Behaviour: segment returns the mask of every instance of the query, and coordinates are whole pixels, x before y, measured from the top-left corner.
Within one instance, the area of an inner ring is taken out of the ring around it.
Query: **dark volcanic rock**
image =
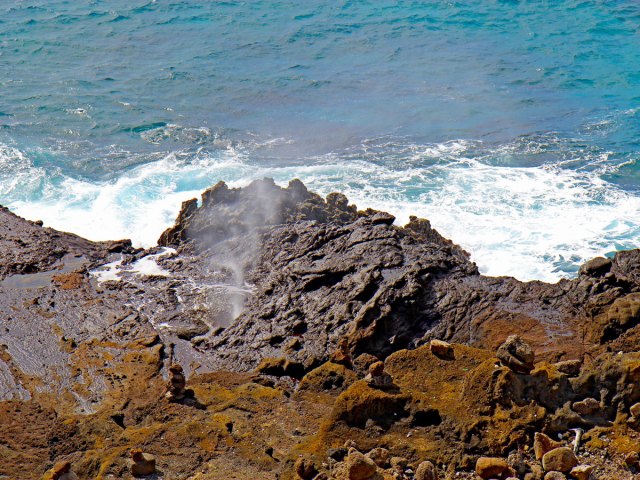
[[[621,419],[627,436],[626,411],[640,401],[640,296],[640,253],[636,250],[586,263],[579,278],[551,284],[481,276],[466,252],[436,232],[427,220],[414,218],[402,228],[389,213],[359,210],[336,192],[323,199],[295,179],[284,189],[264,179],[239,190],[220,183],[203,193],[201,207],[195,199],[185,202],[174,226],[163,233],[156,248],[134,251],[129,242],[92,242],[27,221],[0,208],[0,457],[0,476],[16,477],[15,465],[29,465],[23,476],[37,479],[58,457],[81,458],[78,475],[92,479],[107,471],[115,478],[125,476],[124,447],[152,446],[168,478],[188,478],[209,461],[215,479],[241,468],[245,478],[262,478],[260,472],[293,469],[299,457],[321,467],[328,451],[350,438],[373,449],[387,429],[391,453],[470,467],[480,454],[496,456],[522,446],[537,430],[555,434],[574,428],[607,427]],[[164,397],[170,364],[181,364],[184,370],[184,401],[171,402]],[[394,383],[382,389],[358,380],[379,360]],[[498,356],[524,376],[498,364],[496,349],[514,334],[532,348],[508,344]],[[432,339],[451,342],[445,354],[434,355],[428,345]],[[578,406],[588,398],[602,407],[586,413]],[[296,451],[292,458],[280,448],[297,449],[306,442],[310,452]],[[302,438],[302,430],[318,431],[318,437]],[[415,444],[408,434],[421,436]]]
[[[72,257],[83,257],[87,264],[105,258],[108,253],[115,251],[132,251],[130,241],[126,240],[110,242],[91,242],[75,235],[43,227],[40,222],[29,222],[17,216],[4,207],[0,206],[0,280],[10,275],[19,274],[30,274],[54,269],[65,256]]]

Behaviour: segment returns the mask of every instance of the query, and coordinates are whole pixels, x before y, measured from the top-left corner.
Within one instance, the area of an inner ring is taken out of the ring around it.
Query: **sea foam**
[[[490,275],[509,275],[524,280],[556,281],[560,278],[574,275],[580,263],[592,257],[636,246],[640,241],[640,228],[637,214],[640,209],[640,198],[605,181],[597,169],[573,170],[550,164],[528,167],[508,167],[487,164],[486,158],[496,159],[508,147],[504,145],[477,153],[480,142],[460,140],[428,145],[403,144],[396,142],[364,142],[360,149],[348,154],[331,154],[305,159],[304,165],[263,166],[252,161],[250,153],[229,148],[216,152],[201,152],[190,157],[171,153],[160,160],[131,169],[109,182],[95,183],[63,176],[47,177],[42,169],[30,165],[27,157],[14,149],[3,149],[3,162],[19,163],[15,175],[2,183],[9,207],[28,219],[42,219],[46,225],[96,240],[131,238],[137,246],[153,247],[162,231],[173,223],[183,200],[199,196],[204,189],[222,179],[232,186],[244,186],[255,178],[272,177],[283,186],[292,178],[300,178],[311,189],[325,195],[333,191],[343,192],[360,208],[376,208],[397,215],[396,224],[405,224],[411,214],[426,218],[444,235],[467,249],[483,273]]]

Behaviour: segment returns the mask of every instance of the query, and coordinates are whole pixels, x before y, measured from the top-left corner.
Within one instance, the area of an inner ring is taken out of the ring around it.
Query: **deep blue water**
[[[427,217],[441,232],[467,248],[485,273],[552,280],[573,274],[583,259],[640,245],[640,6],[635,1],[468,1],[464,2],[360,1],[26,0],[0,4],[0,202],[29,218],[95,239],[130,237],[140,244],[151,245],[178,212],[180,202],[221,179],[238,186],[258,177],[271,176],[281,183],[297,176],[319,192],[342,191],[360,206],[381,208],[396,214],[400,224],[412,213]]]

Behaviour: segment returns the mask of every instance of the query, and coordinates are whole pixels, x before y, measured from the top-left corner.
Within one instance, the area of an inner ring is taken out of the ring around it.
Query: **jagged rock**
[[[566,374],[571,377],[575,377],[580,374],[580,370],[582,366],[582,361],[578,360],[568,360],[560,362],[554,364],[558,371]]]
[[[590,397],[580,401],[574,402],[571,407],[573,410],[581,415],[592,415],[596,413],[601,410],[600,403],[595,399]]]
[[[450,343],[439,340],[433,339],[435,340],[431,340],[430,345],[431,352],[435,355],[442,358],[448,359],[452,358],[454,353],[452,345]]]
[[[585,275],[593,277],[599,277],[603,276],[610,271],[612,265],[612,261],[605,257],[597,257],[588,261],[580,267],[579,272],[580,275]]]
[[[640,321],[640,293],[632,293],[621,298],[616,299],[607,311],[608,330],[611,331],[615,329],[626,330],[636,324]]]
[[[503,364],[513,370],[514,372],[526,374],[530,373],[534,366],[535,355],[529,344],[516,335],[511,335],[506,340],[497,350],[497,356]]]
[[[562,446],[561,443],[552,439],[543,433],[539,432],[534,433],[534,445],[533,445],[535,457],[538,460],[542,460],[543,456],[548,452]]]
[[[546,472],[551,471],[568,472],[579,463],[573,451],[567,447],[559,447],[545,453],[542,459],[543,467]]]
[[[97,476],[98,455],[122,449],[120,434],[106,436],[103,432],[145,425],[135,431],[140,445],[157,452],[175,451],[180,459],[194,459],[193,465],[166,462],[166,478],[185,478],[195,475],[233,438],[234,448],[224,450],[244,478],[260,478],[266,468],[275,475],[290,476],[296,458],[266,459],[262,434],[270,433],[268,443],[288,445],[292,431],[304,452],[319,458],[346,438],[354,438],[366,451],[380,444],[414,458],[434,458],[455,468],[468,468],[480,452],[507,452],[524,443],[531,431],[565,432],[573,426],[606,425],[640,399],[640,359],[635,314],[631,305],[640,289],[640,251],[618,253],[606,277],[564,280],[554,285],[481,276],[465,251],[439,235],[426,220],[413,218],[406,227],[395,226],[393,216],[369,210],[359,212],[339,195],[321,198],[296,181],[283,189],[269,181],[259,181],[239,190],[220,184],[204,193],[202,207],[186,209],[169,241],[177,251],[157,258],[164,250],[134,251],[127,242],[94,243],[38,226],[0,210],[0,441],[0,476],[36,478],[60,452],[76,452],[87,479]],[[494,364],[493,348],[511,334],[526,338],[541,358],[530,376]],[[162,401],[166,360],[179,362],[207,412]],[[345,338],[355,370],[362,377],[378,355],[398,389],[374,388],[332,365],[322,368]],[[582,418],[570,409],[571,402],[591,396],[602,401],[597,418]],[[455,343],[456,362],[438,361],[429,350],[433,338]],[[204,321],[212,330],[200,338],[186,325],[174,326],[175,315]],[[135,274],[140,259],[156,262],[167,276]],[[615,459],[624,443],[605,427],[603,433],[612,439],[603,446]],[[587,359],[580,373],[552,362],[582,356]],[[182,434],[183,427],[194,434],[198,456]],[[247,374],[268,358],[263,366],[265,377]],[[320,431],[311,444],[307,436],[311,424]],[[106,265],[104,279],[93,271],[98,265]],[[86,450],[98,437],[104,448]],[[258,462],[244,462],[249,454],[260,458]],[[282,430],[264,427],[281,421]],[[601,441],[590,436],[587,445]]]
[[[479,457],[476,463],[475,472],[479,477],[486,480],[491,479],[507,479],[513,472],[505,460],[501,458],[489,457]]]
[[[299,478],[303,480],[309,480],[313,479],[317,475],[318,471],[313,461],[303,457],[299,457],[295,462],[294,469]]]
[[[131,456],[130,469],[131,474],[135,477],[143,477],[151,475],[156,472],[156,463],[155,458],[152,454],[144,453],[138,449],[133,449],[130,453]]]
[[[415,473],[414,480],[438,480],[438,476],[437,471],[435,467],[432,462],[428,461],[422,461],[418,466]]]
[[[375,462],[377,466],[381,468],[385,468],[388,466],[389,462],[390,455],[388,450],[384,448],[377,447],[367,453],[366,456]]]
[[[579,465],[570,470],[570,475],[577,480],[590,480],[594,467],[590,465]]]
[[[349,452],[346,462],[347,474],[349,480],[367,480],[372,478],[376,475],[377,467],[374,461],[354,449]]]

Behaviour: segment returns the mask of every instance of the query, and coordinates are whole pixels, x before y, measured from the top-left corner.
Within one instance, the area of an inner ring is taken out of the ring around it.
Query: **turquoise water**
[[[467,248],[484,273],[550,280],[573,275],[583,259],[640,245],[640,40],[640,3],[629,1],[477,1],[455,2],[365,1],[270,1],[28,0],[0,5],[0,202],[27,217],[95,239],[130,237],[142,245],[150,245],[174,218],[181,202],[221,179],[240,186],[257,177],[271,176],[281,183],[297,176],[321,193],[341,190],[360,206],[382,208],[396,214],[400,223],[412,213],[427,217],[442,232]]]

